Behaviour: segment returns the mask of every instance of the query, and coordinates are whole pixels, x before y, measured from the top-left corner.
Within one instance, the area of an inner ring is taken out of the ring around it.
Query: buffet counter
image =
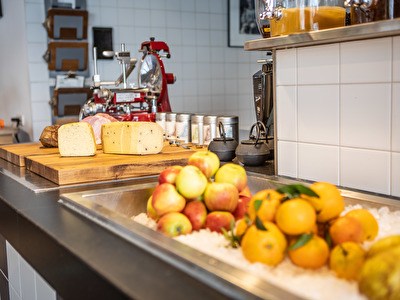
[[[224,279],[209,273],[192,265],[186,266],[172,257],[161,258],[154,254],[132,244],[88,219],[59,204],[60,194],[125,186],[134,183],[146,183],[155,179],[151,176],[137,179],[59,187],[31,172],[0,159],[0,230],[2,253],[5,253],[5,240],[9,243],[56,292],[63,299],[78,299],[83,297],[89,299],[184,299],[257,298],[254,294]],[[269,167],[252,168],[252,171],[258,171],[262,173],[273,172],[273,162],[268,162]],[[7,298],[8,288],[4,284],[3,276],[0,291],[1,298]],[[1,268],[7,277],[6,257],[2,257]]]

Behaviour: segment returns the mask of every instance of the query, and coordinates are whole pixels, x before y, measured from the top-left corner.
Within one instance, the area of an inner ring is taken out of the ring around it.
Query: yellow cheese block
[[[65,124],[59,127],[58,132],[58,145],[59,151],[61,156],[91,156],[95,155],[96,151],[96,143],[94,133],[92,126],[88,123],[84,122],[74,122]]]
[[[156,154],[161,152],[163,147],[163,130],[161,126],[153,122],[112,122],[102,125],[102,144],[104,153],[125,154],[137,154],[141,155],[148,154]]]

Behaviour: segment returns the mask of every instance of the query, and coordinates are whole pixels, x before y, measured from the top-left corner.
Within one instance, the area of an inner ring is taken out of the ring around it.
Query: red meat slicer
[[[121,44],[121,52],[104,51],[102,55],[110,57],[115,56],[121,67],[122,73],[116,81],[101,81],[97,69],[97,51],[94,47],[93,54],[94,61],[93,92],[93,97],[87,100],[80,111],[79,120],[91,115],[98,113],[106,113],[121,121],[155,121],[155,116],[156,112],[171,112],[168,93],[167,84],[173,84],[176,79],[173,73],[166,73],[162,58],[170,58],[170,53],[168,45],[164,42],[151,39],[142,43],[139,52],[143,53],[140,63],[138,75],[138,87],[127,87],[127,79],[134,69],[137,61],[135,58],[131,58],[130,52],[125,50],[125,44]]]

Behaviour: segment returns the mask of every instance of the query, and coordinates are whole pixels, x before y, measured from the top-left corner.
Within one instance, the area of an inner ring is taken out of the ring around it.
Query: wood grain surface
[[[41,143],[35,142],[37,143],[28,143],[12,144],[8,145],[0,146],[0,158],[19,166],[24,167],[25,165],[25,157],[28,156],[38,155],[55,154],[59,154],[58,148],[47,148],[43,147]]]
[[[129,155],[105,154],[99,149],[94,157],[62,157],[58,154],[39,155],[27,156],[25,160],[27,169],[57,184],[62,185],[90,182],[104,180],[110,180],[152,175],[156,175],[169,166],[176,165],[186,165],[188,158],[197,150],[191,149],[185,149],[181,147],[165,145],[161,153],[152,155]]]

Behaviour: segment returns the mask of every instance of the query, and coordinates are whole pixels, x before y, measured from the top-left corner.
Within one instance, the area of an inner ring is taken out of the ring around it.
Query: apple
[[[193,154],[189,157],[188,162],[189,165],[193,165],[199,168],[207,178],[210,178],[215,175],[220,166],[220,161],[218,156],[214,153],[210,151],[198,151]]]
[[[207,215],[205,227],[212,231],[222,233],[222,229],[220,228],[223,228],[228,231],[230,230],[231,226],[232,223],[235,222],[234,216],[230,212],[224,211],[214,211],[212,212],[211,212]]]
[[[208,181],[206,177],[198,167],[191,165],[185,165],[182,169],[177,176],[175,184],[178,192],[187,199],[193,199],[201,196],[204,192],[208,183]]]
[[[174,185],[169,183],[164,183],[157,186],[153,192],[152,197],[152,205],[157,215],[160,216],[170,212],[179,212],[183,210],[185,206],[186,202],[185,198],[180,194],[177,191]]]
[[[226,182],[235,185],[239,192],[241,192],[246,188],[247,184],[247,175],[245,169],[241,166],[237,164],[232,163],[229,163],[225,164],[219,168],[215,175],[215,182]]]
[[[208,184],[204,193],[204,201],[207,207],[211,211],[226,211],[233,212],[236,208],[238,203],[239,195],[237,188],[233,184],[224,182],[212,182]]]
[[[183,211],[181,212],[186,216],[187,216],[190,221],[192,225],[192,229],[196,231],[202,229],[200,228],[204,228],[206,219],[208,213],[207,209],[205,205],[202,201],[196,200],[190,202],[189,203],[188,201]]]
[[[246,185],[246,187],[242,190],[240,191],[239,196],[242,196],[250,198],[252,197],[252,194],[248,185]]]
[[[168,168],[164,170],[159,174],[158,179],[159,184],[166,183],[175,184],[176,178],[179,173],[183,167],[181,166],[176,165],[174,166],[168,167]]]
[[[192,226],[190,221],[184,214],[177,212],[170,212],[160,217],[157,223],[157,230],[161,232],[165,235],[169,237],[175,237],[179,235],[192,233]]]
[[[249,204],[249,203],[251,199],[250,197],[240,196],[239,195],[238,203],[236,208],[233,212],[233,216],[235,217],[235,220],[238,220],[244,217],[248,210]]]
[[[154,220],[157,220],[158,218],[157,212],[155,210],[152,204],[152,197],[151,195],[148,199],[147,204],[147,213],[148,217],[149,217]]]

